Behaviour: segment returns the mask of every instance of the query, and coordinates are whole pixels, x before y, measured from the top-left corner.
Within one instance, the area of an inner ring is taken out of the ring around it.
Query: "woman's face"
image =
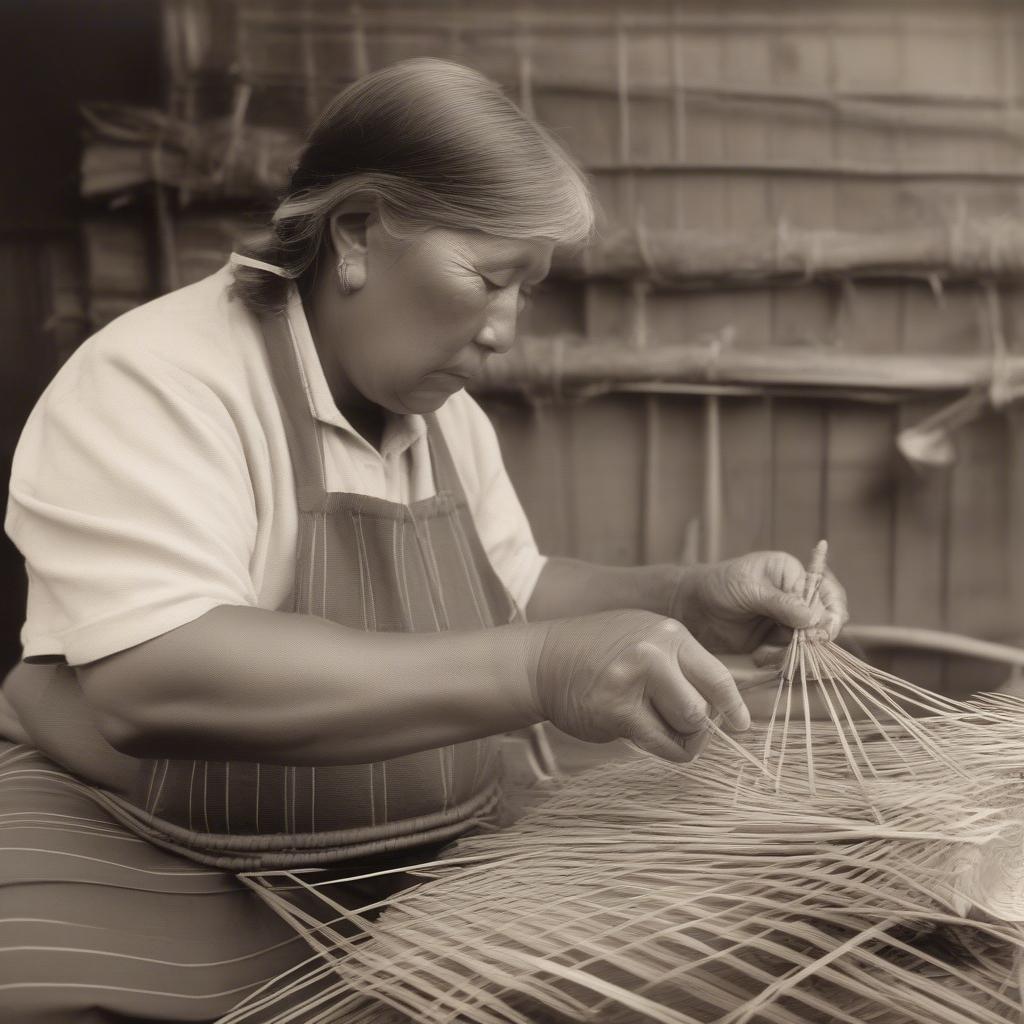
[[[329,296],[329,317],[317,340],[325,371],[339,405],[368,402],[398,414],[433,412],[477,375],[489,354],[508,351],[515,339],[518,318],[531,287],[545,277],[549,270],[554,244],[545,239],[504,239],[478,232],[436,228],[409,239],[395,239],[373,219],[366,229],[366,279],[361,289],[343,296],[335,279],[324,283]]]

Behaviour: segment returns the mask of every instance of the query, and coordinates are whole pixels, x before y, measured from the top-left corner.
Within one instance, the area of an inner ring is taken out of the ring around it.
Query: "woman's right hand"
[[[699,644],[680,622],[651,612],[627,609],[547,622],[547,630],[533,665],[533,693],[539,712],[561,730],[587,742],[604,742],[624,737],[646,751],[672,761],[683,762],[696,758],[709,738],[708,706],[723,714],[725,727],[735,732],[749,728],[750,716],[728,668]]]

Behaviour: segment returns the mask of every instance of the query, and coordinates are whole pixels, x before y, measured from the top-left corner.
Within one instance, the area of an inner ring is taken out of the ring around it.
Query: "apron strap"
[[[435,413],[424,414],[427,428],[427,438],[435,486],[438,493],[447,492],[458,503],[467,503],[466,495],[445,438],[436,417]]]
[[[306,512],[321,509],[327,493],[322,440],[311,412],[307,383],[303,374],[287,318],[284,313],[261,315],[259,320],[276,388],[279,396],[289,451],[295,475],[298,507]]]
[[[478,569],[482,586],[489,596],[490,605],[496,624],[525,620],[524,614],[494,569],[486,553],[472,519],[471,509],[448,446],[435,414],[431,413],[424,416],[427,426],[427,436],[435,485],[439,494],[444,492],[455,506],[462,506],[451,510],[456,517],[465,517],[465,541],[468,546],[471,559]]]

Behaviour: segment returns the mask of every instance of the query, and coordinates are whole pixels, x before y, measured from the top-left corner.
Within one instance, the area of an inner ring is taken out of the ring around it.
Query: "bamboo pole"
[[[721,557],[724,508],[722,465],[721,418],[720,400],[717,396],[709,395],[704,398],[704,443],[703,522],[704,559],[708,562],[717,562]]]
[[[595,4],[592,0],[531,6],[531,15],[546,34],[574,34],[587,30],[613,30],[619,17],[631,31],[661,33],[676,29],[699,34],[747,32],[776,36],[798,29],[803,32],[824,32],[835,26],[844,34],[875,37],[890,26],[884,15],[877,18],[859,15],[834,19],[831,11],[818,19],[801,6],[789,13],[774,9],[767,15],[754,9],[729,9],[727,14],[681,9],[678,17],[661,5],[633,5],[621,11],[618,3]],[[485,39],[509,36],[517,8],[503,0],[477,0],[476,9],[484,13],[480,16],[445,11],[429,0],[417,3],[406,0],[403,5],[403,28],[408,32],[432,33],[455,17],[461,19],[473,35]],[[277,30],[283,34],[295,31],[288,6],[248,3],[238,13],[252,27],[265,32]],[[937,19],[934,5],[927,5],[928,28],[933,34],[959,37],[966,28],[986,29],[989,25],[983,14]],[[317,9],[314,25],[322,33],[347,32],[352,18],[346,10],[325,4]],[[978,103],[978,96],[951,94],[965,103]],[[863,91],[860,95],[890,95],[884,90]]]
[[[569,278],[593,277],[619,279],[647,276],[667,288],[724,280],[739,283],[782,278],[801,280],[826,277],[938,276],[946,279],[1018,275],[1024,272],[1024,223],[1014,219],[974,219],[963,217],[951,223],[882,232],[865,232],[799,229],[782,223],[773,228],[729,233],[688,230],[638,230],[634,228],[611,229],[579,253],[558,253],[553,272]]]
[[[777,159],[760,162],[694,159],[683,163],[666,160],[652,160],[637,162],[626,166],[615,160],[596,161],[583,167],[590,174],[619,174],[623,173],[720,175],[724,174],[845,178],[902,181],[963,181],[1019,183],[1024,180],[1024,173],[1015,164],[1011,167],[981,167],[975,161],[958,166],[940,167],[923,164],[898,166],[881,162],[863,162],[852,160],[809,163]]]
[[[572,336],[523,337],[509,353],[491,357],[475,386],[477,391],[554,394],[646,382],[807,387],[931,393],[962,390],[988,383],[992,378],[993,361],[988,355],[926,354],[846,351],[834,348],[772,345],[746,349],[705,344],[673,344],[637,349],[615,340],[591,341]],[[1001,366],[1005,388],[1017,396],[1024,386],[1024,355],[1007,353]]]

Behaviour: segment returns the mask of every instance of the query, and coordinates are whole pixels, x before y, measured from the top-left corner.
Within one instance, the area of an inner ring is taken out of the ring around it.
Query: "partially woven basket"
[[[390,899],[385,913],[371,922],[335,904],[337,919],[362,925],[355,939],[305,921],[315,953],[307,965],[224,1018],[224,1024],[256,1019],[376,1024],[391,1021],[535,1024],[550,1021],[803,1024],[824,1021],[932,1024],[998,1024],[1021,1020],[1020,973],[1024,926],[1024,699],[990,694],[965,703],[950,701],[870,668],[818,635],[798,633],[788,651],[772,718],[737,739],[717,731],[699,761],[682,767],[639,755],[547,785],[513,826],[460,839],[443,862],[420,868],[425,882]],[[286,902],[252,884],[287,917]],[[831,711],[822,718],[811,718],[812,698]],[[287,998],[293,1007],[273,1017],[274,1005]],[[309,890],[310,878],[296,875],[293,882]]]

